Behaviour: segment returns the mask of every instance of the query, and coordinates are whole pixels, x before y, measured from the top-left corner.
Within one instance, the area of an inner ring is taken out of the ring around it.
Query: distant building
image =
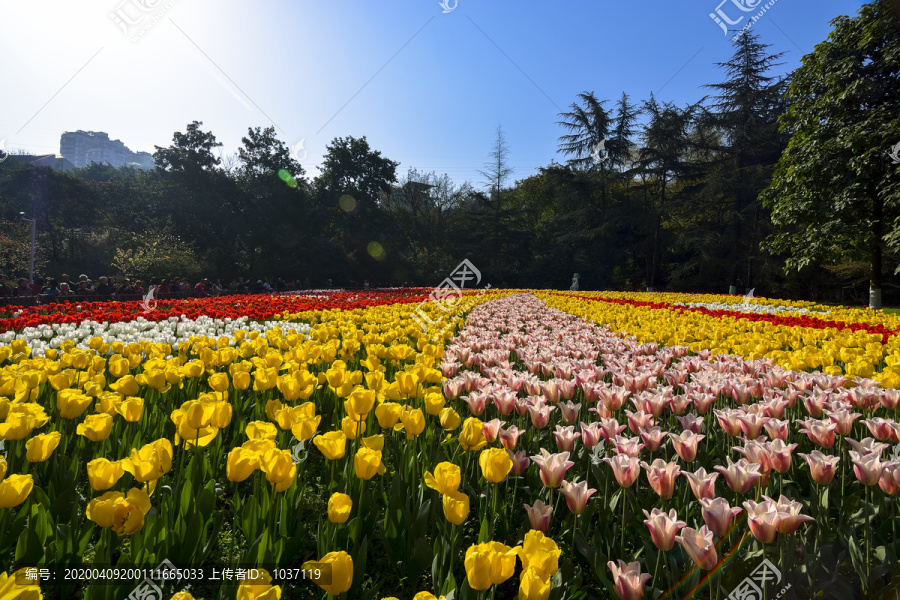
[[[71,162],[75,167],[82,168],[88,166],[92,163],[107,164],[115,167],[130,166],[145,170],[154,169],[154,163],[151,154],[146,152],[133,152],[119,140],[110,140],[108,134],[103,132],[88,132],[79,130],[75,132],[65,132],[61,135],[60,146],[60,154]]]

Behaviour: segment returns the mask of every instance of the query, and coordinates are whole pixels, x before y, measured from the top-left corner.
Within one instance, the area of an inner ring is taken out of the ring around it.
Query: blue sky
[[[741,27],[767,3],[758,0],[604,1],[595,0],[498,2],[461,0],[446,14],[437,0],[396,0],[389,2],[282,0],[79,0],[0,0],[0,85],[3,91],[0,134],[8,149],[42,153],[58,152],[60,133],[79,129],[105,131],[138,152],[170,144],[173,132],[198,119],[224,143],[223,154],[235,154],[248,127],[274,125],[280,138],[294,148],[302,139],[307,173],[315,175],[326,145],[336,136],[367,136],[371,146],[399,163],[401,176],[409,167],[449,174],[457,182],[468,180],[477,186],[500,124],[505,131],[514,179],[524,179],[552,160],[565,160],[556,151],[561,128],[555,123],[580,92],[591,91],[612,104],[625,90],[636,103],[655,93],[658,100],[684,105],[709,93],[700,86],[723,80],[714,63],[727,61],[734,48],[709,15],[718,8]],[[786,52],[780,72],[788,72],[830,32],[829,21],[839,15],[855,15],[863,2],[846,0],[776,0],[753,26],[772,52]],[[757,6],[754,12],[741,11],[736,5]]]

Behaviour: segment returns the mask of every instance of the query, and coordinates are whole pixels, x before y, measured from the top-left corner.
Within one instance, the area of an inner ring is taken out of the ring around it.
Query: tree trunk
[[[883,201],[876,193],[873,198],[873,220],[872,225],[871,256],[870,291],[869,307],[875,309],[882,309],[882,303],[881,295],[882,291],[882,269],[883,205]]]

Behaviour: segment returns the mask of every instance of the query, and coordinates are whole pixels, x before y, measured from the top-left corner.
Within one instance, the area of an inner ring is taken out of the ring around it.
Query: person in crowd
[[[109,300],[111,297],[114,291],[113,287],[109,283],[109,279],[105,276],[101,276],[99,279],[99,284],[95,288],[95,290],[98,300]]]
[[[207,291],[209,284],[208,279],[205,278],[200,281],[194,286],[194,293],[196,297],[208,297],[209,295]]]
[[[145,288],[144,288],[141,280],[137,280],[134,284],[133,289],[133,293],[140,296],[142,299],[145,293]]]
[[[40,294],[44,286],[44,278],[36,277],[33,282],[28,284],[28,286],[32,291],[32,295],[36,296]]]
[[[216,295],[220,295],[224,291],[224,287],[223,283],[221,279],[217,279],[211,286],[212,292]]]
[[[155,297],[160,298],[165,298],[169,297],[170,293],[170,289],[169,284],[167,279],[162,279],[160,282],[155,294]]]
[[[59,289],[58,298],[62,301],[64,298],[66,302],[70,300],[75,296],[75,292],[70,288],[70,284],[64,282],[59,284]]]
[[[89,299],[93,297],[95,293],[95,291],[92,286],[89,285],[89,280],[87,281],[81,280],[78,285],[74,292],[76,296],[85,299]]]
[[[60,293],[57,281],[52,278],[48,278],[45,287],[43,287],[40,293],[40,299],[42,303],[50,303],[55,302]]]
[[[28,284],[28,280],[25,278],[19,278],[18,282],[18,286],[15,290],[15,295],[21,297],[29,297],[34,296],[33,288]]]
[[[285,284],[285,289],[288,291],[293,291],[296,289],[296,285],[294,280],[288,280]]]
[[[134,295],[134,288],[130,279],[126,278],[121,286],[118,287],[115,292],[117,299],[124,301],[133,300],[132,296]]]
[[[70,276],[67,274],[62,274],[60,277],[59,283],[65,283],[71,287],[72,283],[71,285]]]
[[[368,279],[364,280],[364,290],[368,290],[370,289],[370,285]]]
[[[5,274],[0,274],[0,298],[7,298],[15,295],[14,290],[10,283],[7,282],[7,278]]]

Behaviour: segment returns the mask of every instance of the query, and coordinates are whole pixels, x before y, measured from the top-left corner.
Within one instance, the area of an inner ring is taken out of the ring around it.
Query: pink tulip
[[[892,410],[898,408],[900,405],[900,390],[896,389],[886,389],[881,392],[880,403],[887,410]]]
[[[562,419],[567,425],[573,425],[578,420],[580,411],[582,405],[580,403],[576,404],[567,401],[559,404],[559,407]]]
[[[740,513],[742,509],[738,507],[730,507],[727,501],[723,498],[719,497],[713,498],[704,498],[700,500],[702,507],[702,516],[708,528],[717,536],[722,537],[727,533],[730,527],[734,516]]]
[[[610,443],[614,443],[614,441],[618,436],[625,429],[626,425],[620,425],[615,418],[600,418],[601,437]]]
[[[678,420],[683,430],[687,430],[697,434],[701,434],[704,417],[698,417],[690,412],[687,415],[677,417]]]
[[[850,438],[845,438],[845,441],[851,446],[853,450],[860,455],[875,454],[881,455],[882,453],[888,446],[887,444],[877,442],[872,438],[865,438],[861,441],[857,441]]]
[[[698,443],[706,437],[703,435],[698,435],[691,430],[687,429],[677,435],[670,433],[668,434],[672,442],[676,453],[686,462],[693,462],[696,458],[698,450]]]
[[[672,412],[676,415],[682,415],[690,405],[693,402],[691,398],[685,395],[679,395],[672,398],[669,405]]]
[[[748,500],[742,503],[748,514],[748,521],[751,532],[756,539],[764,544],[770,543],[775,539],[777,532],[778,512],[775,503],[771,500],[767,500],[761,503],[757,503],[752,500]]]
[[[564,400],[570,400],[574,395],[577,386],[575,382],[570,380],[571,376],[571,372],[560,367],[557,367],[557,376],[563,378],[556,380],[560,395]]]
[[[665,551],[671,550],[675,542],[675,536],[681,528],[686,527],[686,523],[677,519],[677,513],[675,509],[671,509],[667,515],[655,507],[650,514],[645,510],[642,510],[647,518],[644,522],[650,531],[651,537],[654,544],[658,549]]]
[[[718,562],[716,551],[713,541],[713,534],[705,525],[698,531],[692,528],[686,527],[680,531],[680,535],[675,538],[675,541],[682,546],[697,566],[704,570],[710,570],[714,568]]]
[[[631,487],[637,479],[640,473],[640,464],[638,459],[624,454],[620,454],[610,458],[602,459],[609,464],[612,468],[617,481],[621,487],[626,488]]]
[[[765,430],[770,437],[774,439],[779,439],[786,442],[789,433],[788,422],[789,421],[772,418],[764,424]]]
[[[556,408],[543,405],[539,406],[533,405],[529,405],[528,410],[531,421],[533,426],[539,429],[542,429],[548,425],[551,412]]]
[[[479,416],[484,412],[488,396],[489,395],[473,391],[467,396],[461,396],[461,399],[465,401],[468,404],[471,414],[475,416]]]
[[[559,402],[560,398],[559,388],[555,379],[551,379],[542,383],[542,392],[547,401],[552,404],[556,404]]]
[[[836,425],[836,433],[843,436],[849,435],[852,431],[853,424],[855,420],[862,416],[860,413],[852,413],[846,409],[841,409],[833,411],[825,411],[831,421]]]
[[[592,423],[587,425],[583,422],[580,423],[581,433],[581,440],[585,447],[591,450],[602,440],[602,433],[598,423]]]
[[[657,425],[652,428],[640,431],[640,436],[644,443],[644,446],[651,452],[656,452],[659,448],[666,435]]]
[[[717,395],[700,393],[691,396],[698,414],[703,415],[707,414],[712,405],[717,400]]]
[[[685,471],[681,472],[689,481],[694,496],[699,500],[706,498],[712,498],[716,497],[715,488],[715,482],[719,474],[717,473],[707,474],[705,469],[702,467],[693,473]]]
[[[513,475],[520,475],[530,466],[531,462],[524,449],[514,453],[509,449],[506,450],[513,464],[511,471]]]
[[[765,500],[774,502],[777,514],[776,521],[776,528],[779,533],[790,535],[796,532],[800,525],[805,522],[814,520],[813,518],[805,515],[801,515],[800,510],[804,507],[801,503],[789,500],[783,494],[776,503],[770,497],[762,496]]]
[[[447,379],[443,384],[443,390],[446,397],[452,400],[458,397],[465,385],[465,380],[459,378]]]
[[[751,394],[751,390],[745,386],[741,384],[732,384],[732,395],[738,405],[743,405],[748,403],[750,399]]]
[[[497,440],[498,435],[503,422],[496,418],[490,421],[483,423],[483,434],[488,443],[492,443]]]
[[[891,461],[884,464],[884,468],[878,482],[881,489],[884,493],[890,496],[897,494],[900,489],[900,461]]]
[[[880,441],[888,441],[892,440],[892,436],[893,430],[892,425],[894,421],[890,419],[884,419],[880,417],[876,417],[859,421],[866,426],[874,437],[876,439]]]
[[[870,454],[862,455],[852,450],[850,453],[854,467],[854,471],[859,481],[867,486],[872,486],[878,483],[883,471],[884,467],[879,454]]]
[[[608,563],[608,567],[611,571],[616,593],[620,600],[640,600],[643,595],[643,590],[647,582],[651,579],[651,575],[640,571],[640,563],[636,561],[626,565],[623,560],[618,560],[618,566],[610,560]]]
[[[641,411],[634,413],[626,411],[628,426],[632,432],[637,435],[641,429],[646,429],[651,427],[655,424],[652,414]]]
[[[715,469],[724,475],[728,486],[735,492],[743,494],[748,492],[762,475],[759,471],[760,465],[751,463],[745,459],[741,459],[736,463],[732,463],[731,458],[726,456],[728,467],[716,466]]]
[[[552,506],[546,505],[542,500],[536,500],[532,506],[525,504],[523,505],[527,513],[531,529],[539,530],[545,533],[549,525],[553,510]]]
[[[825,402],[830,399],[830,394],[822,394],[824,395],[806,396],[801,399],[804,407],[811,417],[818,419],[822,417]]]
[[[736,411],[728,409],[720,410],[717,409],[713,411],[722,429],[730,436],[735,437],[741,433],[741,424],[737,417],[741,414]]]
[[[775,471],[781,474],[787,473],[790,469],[792,461],[792,453],[798,444],[792,444],[788,445],[780,439],[774,439],[773,441],[766,444],[773,467]]]
[[[769,417],[761,417],[755,414],[742,414],[737,416],[741,428],[747,438],[754,439],[758,438],[760,435],[764,424],[768,421]]]
[[[644,445],[640,443],[642,440],[636,437],[632,438],[617,436],[614,441],[617,454],[624,454],[633,457],[638,457]]]
[[[642,461],[641,466],[646,470],[647,478],[653,490],[664,499],[670,499],[674,495],[675,481],[681,471],[680,467],[675,461],[667,463],[662,459],[656,459],[650,465]]]
[[[557,425],[553,434],[557,445],[560,450],[570,452],[574,450],[575,443],[582,434],[574,432],[574,426],[563,426]]]
[[[763,405],[766,416],[777,419],[783,419],[787,406],[788,406],[787,401],[782,398],[774,398],[763,404]]]
[[[830,448],[834,446],[836,425],[830,421],[807,420],[799,423],[801,428],[807,435],[812,442],[824,448]]]
[[[567,505],[572,514],[579,515],[585,511],[587,501],[597,490],[592,488],[588,488],[588,484],[585,480],[575,483],[571,483],[567,481],[562,481],[560,491],[566,498]]]
[[[570,453],[566,451],[555,454],[551,454],[545,449],[541,448],[541,455],[537,455],[531,456],[532,461],[537,464],[540,470],[540,476],[542,481],[546,487],[553,488],[559,487],[565,476],[565,474],[575,463],[568,460]]]
[[[512,413],[515,407],[516,398],[516,394],[508,390],[504,390],[502,391],[497,391],[492,395],[494,403],[501,415],[508,415]]]
[[[624,404],[626,400],[632,393],[620,387],[599,389],[598,392],[600,399],[609,410],[614,412],[620,409]]]
[[[809,454],[800,453],[799,456],[803,457],[809,466],[812,479],[820,485],[826,485],[830,484],[834,477],[836,472],[836,466],[840,460],[840,456],[835,456],[825,455],[819,451],[815,450]]]
[[[518,438],[525,430],[519,430],[514,424],[506,429],[501,429],[498,434],[498,437],[502,446],[508,450],[512,450],[516,447]]]
[[[743,455],[751,462],[759,465],[759,472],[764,475],[769,473],[773,467],[771,454],[767,444],[759,442],[755,440],[746,440],[744,447],[733,447],[733,450]]]

